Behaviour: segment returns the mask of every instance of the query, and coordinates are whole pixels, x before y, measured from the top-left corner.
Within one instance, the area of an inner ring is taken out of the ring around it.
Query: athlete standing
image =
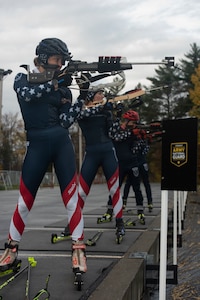
[[[81,210],[78,201],[77,180],[74,149],[67,129],[75,121],[83,106],[87,91],[81,92],[76,102],[72,105],[72,96],[68,86],[72,80],[71,76],[65,75],[58,77],[61,72],[61,67],[71,58],[66,44],[58,38],[48,38],[42,40],[36,48],[36,59],[34,60],[36,68],[33,73],[43,73],[48,69],[55,70],[54,80],[49,81],[42,83],[30,83],[27,74],[20,73],[15,77],[14,86],[24,122],[27,138],[27,149],[22,168],[20,184],[20,195],[10,225],[8,241],[5,245],[5,251],[1,257],[0,262],[0,271],[4,271],[10,268],[17,258],[19,244],[27,222],[27,217],[34,203],[36,194],[49,165],[53,163],[60,187],[63,202],[67,211],[69,228],[72,236],[72,263],[73,269],[78,268],[81,272],[86,272],[85,246],[83,242],[83,219]],[[77,254],[82,257],[77,259]]]
[[[138,136],[134,134],[134,129],[139,121],[139,116],[137,112],[132,110],[129,110],[122,115],[123,122],[121,122],[120,117],[116,119],[109,131],[109,135],[112,139],[115,147],[119,163],[119,183],[120,187],[121,187],[126,176],[129,176],[130,181],[135,193],[137,208],[137,212],[139,221],[143,224],[145,222],[143,206],[143,197],[140,186],[139,166],[137,157],[137,153],[143,145],[143,140],[138,138]],[[109,215],[112,216],[111,200],[109,196],[108,204],[108,208],[107,212],[103,216]]]
[[[99,167],[101,166],[105,175],[109,192],[112,199],[112,205],[116,221],[116,235],[125,235],[124,225],[122,217],[122,200],[119,187],[119,172],[117,156],[112,141],[108,135],[109,128],[112,126],[112,112],[108,109],[106,104],[95,107],[91,107],[96,101],[101,103],[104,98],[104,93],[100,90],[88,92],[87,98],[88,102],[78,118],[78,122],[84,136],[86,145],[84,159],[81,168],[79,179],[79,202],[82,209],[85,203],[86,197],[88,196],[91,186]]]

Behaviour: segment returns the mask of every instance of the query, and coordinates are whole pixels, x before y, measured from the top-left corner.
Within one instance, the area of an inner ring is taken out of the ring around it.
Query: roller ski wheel
[[[15,260],[11,266],[1,267],[0,270],[0,277],[3,277],[9,275],[18,273],[21,267],[21,260],[17,259],[16,259]]]
[[[123,239],[123,235],[119,233],[116,233],[116,242],[117,244],[121,244],[121,243]]]
[[[139,213],[141,214],[138,214],[138,220],[140,224],[145,225],[145,218],[143,213]]]
[[[87,271],[86,258],[85,252],[86,246],[83,242],[84,241],[73,241],[72,246],[72,268],[75,275],[74,284],[77,288],[77,289],[79,292],[82,288],[83,283],[82,274],[86,272]]]
[[[105,213],[102,217],[98,217],[97,220],[97,224],[106,223],[113,221],[112,220],[112,215],[111,215],[107,213]]]
[[[125,234],[125,230],[124,223],[123,219],[119,218],[121,219],[116,219],[116,240],[117,244],[120,244],[122,242],[123,238],[123,237]]]
[[[149,212],[152,212],[153,208],[153,204],[148,204],[148,208]]]
[[[81,272],[79,271],[75,272],[74,271],[75,275],[74,284],[79,292],[80,291],[82,290],[82,287],[84,283],[83,284],[83,280],[82,276],[83,276]]]
[[[51,243],[54,244],[58,242],[61,242],[67,240],[71,240],[71,235],[67,235],[66,237],[66,235],[62,235],[58,236],[57,234],[52,234],[51,237]]]

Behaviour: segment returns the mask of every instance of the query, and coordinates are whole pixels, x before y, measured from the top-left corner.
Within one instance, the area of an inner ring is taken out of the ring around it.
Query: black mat
[[[54,244],[51,243],[51,231],[39,230],[29,230],[24,233],[22,239],[20,243],[19,252],[22,251],[46,251],[50,252],[55,251],[62,251],[62,253],[71,253],[71,239],[65,241],[61,241]],[[121,244],[116,244],[116,239],[115,230],[107,230],[102,232],[103,233],[98,241],[97,240],[96,246],[87,246],[87,253],[94,252],[116,255],[116,253],[125,253],[128,249],[132,243],[134,243],[141,233],[141,232],[131,230],[127,230],[125,235]],[[92,238],[98,231],[85,231],[85,241]],[[54,232],[59,235],[60,231]]]
[[[150,213],[147,207],[144,207],[144,211],[145,217],[150,216],[156,216],[160,214],[161,212],[161,208],[154,207],[152,211]],[[123,213],[124,216],[131,215],[137,215],[137,208],[128,208],[124,210]]]
[[[30,281],[30,300],[37,294],[39,290],[45,288],[45,284],[47,276],[50,275],[48,290],[50,294],[50,299],[57,300],[63,300],[68,299],[73,300],[77,300],[84,296],[85,294],[89,295],[101,280],[103,279],[104,273],[107,269],[111,269],[113,265],[113,259],[88,259],[87,266],[88,264],[88,269],[87,273],[83,275],[84,283],[81,291],[77,291],[77,290],[73,283],[74,281],[74,276],[71,267],[71,261],[69,257],[38,257],[34,256],[37,263],[36,267],[31,268]],[[25,288],[27,276],[27,270],[20,275],[20,276],[15,279],[4,288],[0,290],[0,294],[3,298],[3,300],[21,300],[25,299]],[[28,264],[28,260],[22,256],[22,264],[21,269]],[[0,286],[7,279],[11,276],[0,278]],[[46,297],[42,297],[39,299],[46,299]]]
[[[88,216],[92,216],[101,217],[107,211],[107,207],[99,207],[101,208],[91,210],[86,212],[83,211],[83,215],[86,217]],[[145,216],[156,216],[161,213],[161,208],[159,207],[154,207],[152,211],[150,212],[149,213],[148,207],[144,207],[144,212]],[[136,215],[137,215],[137,207],[133,205],[134,206],[129,206],[125,209],[123,211],[123,216],[131,214]]]
[[[113,218],[114,219],[110,222],[97,224],[97,217],[93,217],[92,215],[88,217],[85,217],[84,220],[85,228],[90,228],[99,230],[104,229],[106,229],[115,230],[115,219]],[[145,216],[145,225],[143,225],[138,222],[136,222],[136,226],[132,229],[136,229],[145,230],[150,225],[154,218],[154,216]],[[66,221],[65,219],[58,222],[45,226],[47,228],[64,228],[66,225]],[[132,216],[133,220],[137,220],[137,216],[135,215],[133,215],[133,217],[131,212],[128,216],[128,213],[127,216],[124,216],[124,220],[125,222],[127,218]]]

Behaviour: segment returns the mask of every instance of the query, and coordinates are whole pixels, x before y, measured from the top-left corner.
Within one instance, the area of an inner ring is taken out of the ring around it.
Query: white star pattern
[[[72,124],[74,121],[74,117],[72,116],[71,115],[68,119],[70,124]]]
[[[75,109],[75,110],[78,114],[81,110],[80,107],[77,106]]]
[[[42,96],[42,93],[37,93],[36,97],[39,98]]]
[[[47,87],[46,91],[47,93],[51,92],[51,88],[49,87]]]
[[[35,90],[34,89],[30,89],[29,93],[32,95],[36,94],[35,93]]]

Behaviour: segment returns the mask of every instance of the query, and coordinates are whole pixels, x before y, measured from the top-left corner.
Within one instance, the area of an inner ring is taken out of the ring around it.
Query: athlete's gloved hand
[[[66,73],[61,70],[62,71],[55,72],[54,77],[54,79],[56,79],[58,83],[58,87],[65,87],[70,86],[73,80],[72,76],[70,74]]]
[[[78,98],[81,99],[86,100],[88,92],[89,87],[90,85],[90,81],[91,75],[88,73],[82,73],[81,77],[77,77],[76,80],[76,81],[78,85],[80,90],[80,94]]]
[[[109,100],[107,100],[103,107],[105,111],[106,110],[113,110],[113,105],[110,101],[109,103]]]
[[[124,106],[124,103],[123,105],[120,101],[120,103],[117,103],[116,108],[116,116],[117,118],[121,118]]]

